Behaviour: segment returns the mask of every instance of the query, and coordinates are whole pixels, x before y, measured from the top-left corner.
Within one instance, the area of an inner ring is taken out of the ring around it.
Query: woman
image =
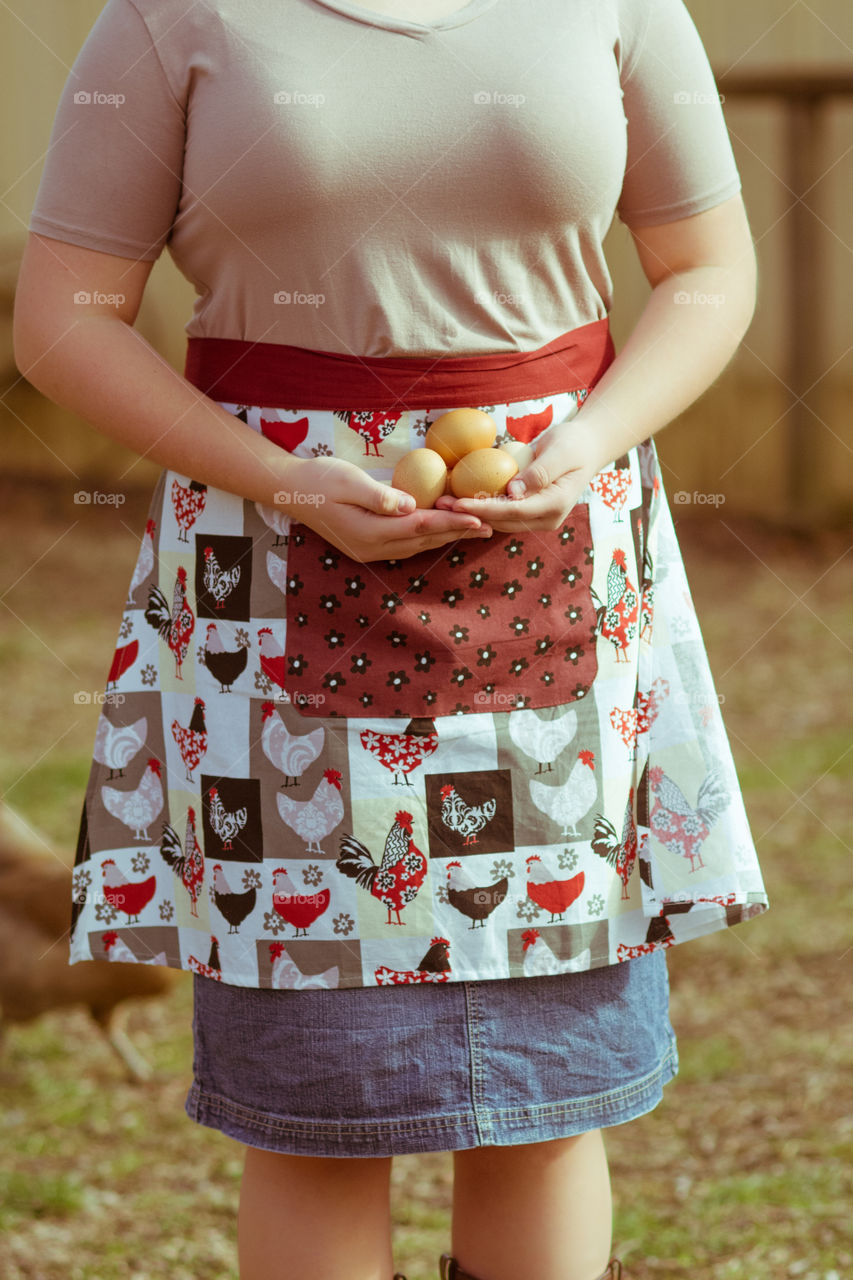
[[[586,1280],[620,1273],[612,1259],[610,1189],[601,1129],[652,1109],[678,1064],[667,1008],[666,947],[761,912],[767,903],[649,438],[710,386],[739,345],[755,306],[755,260],[738,178],[708,62],[682,0],[472,0],[466,5],[390,0],[363,9],[344,0],[110,0],[74,66],[60,107],[20,277],[15,334],[19,368],[42,392],[161,467],[107,687],[124,695],[102,713],[78,843],[71,962],[103,954],[104,930],[114,923],[127,955],[195,971],[195,1072],[187,1113],[247,1144],[238,1238],[242,1280],[303,1275],[383,1280],[393,1271],[388,1197],[391,1157],[402,1151],[454,1150],[452,1253],[440,1260],[448,1280]],[[395,463],[423,443],[443,410],[487,408],[500,442],[534,445],[505,496],[439,500],[424,510],[389,484]],[[165,245],[198,292],[183,379],[132,328],[151,266]],[[629,228],[652,294],[629,340],[617,356],[606,327],[612,288],[601,245],[615,210]]]

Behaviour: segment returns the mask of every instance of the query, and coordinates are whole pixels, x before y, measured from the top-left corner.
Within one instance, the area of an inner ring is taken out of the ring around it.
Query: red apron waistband
[[[184,377],[209,397],[220,402],[294,409],[348,409],[438,408],[514,402],[593,386],[616,356],[607,317],[567,332],[537,350],[456,357],[361,357],[272,343],[254,343],[243,340],[190,337],[188,342]]]

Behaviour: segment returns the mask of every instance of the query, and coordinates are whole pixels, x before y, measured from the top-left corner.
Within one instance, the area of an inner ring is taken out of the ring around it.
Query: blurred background
[[[851,643],[853,632],[853,431],[853,243],[853,9],[847,0],[687,0],[717,75],[759,258],[759,306],[736,358],[700,401],[657,437],[669,492],[687,495],[673,511],[771,899],[767,917],[669,952],[673,1016],[681,1050],[681,1072],[658,1111],[608,1135],[616,1201],[616,1245],[633,1280],[689,1275],[707,1280],[850,1280],[853,1268],[849,1207],[853,1200],[853,1012],[850,995],[853,954]],[[235,1219],[242,1149],[221,1135],[192,1125],[182,1111],[191,1076],[191,986],[182,974],[168,992],[125,1003],[129,1036],[145,1064],[133,1074],[83,1006],[50,1009],[51,977],[21,1024],[12,997],[43,964],[66,960],[60,932],[13,932],[27,914],[58,900],[61,919],[103,686],[156,471],[41,396],[15,372],[10,322],[17,270],[60,89],[101,4],[96,0],[14,0],[0,7],[0,190],[0,426],[3,432],[0,604],[4,726],[0,745],[0,999],[9,1028],[0,1045],[0,1114],[6,1158],[0,1166],[0,1275],[6,1280],[216,1280],[236,1276]],[[449,1246],[450,1155],[395,1160],[394,1211],[397,1265],[413,1280],[433,1280],[438,1253]],[[193,291],[164,253],[153,270],[137,326],[176,368],[182,369]],[[649,294],[626,229],[616,222],[606,244],[617,299],[611,320],[618,350]],[[122,492],[122,506],[74,506],[79,488]],[[2,871],[15,858],[24,869],[14,901]]]

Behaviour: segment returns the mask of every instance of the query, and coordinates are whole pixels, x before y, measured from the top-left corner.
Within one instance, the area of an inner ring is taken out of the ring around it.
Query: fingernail
[[[523,498],[527,492],[525,482],[518,480],[512,480],[509,485],[512,497]]]
[[[398,499],[397,508],[398,512],[408,512],[414,510],[416,505],[415,500],[413,496],[404,494]]]

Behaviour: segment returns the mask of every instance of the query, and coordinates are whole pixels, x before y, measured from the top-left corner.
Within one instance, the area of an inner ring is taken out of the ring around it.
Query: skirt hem
[[[499,1108],[478,1108],[476,1112],[439,1115],[424,1118],[371,1123],[309,1122],[268,1115],[207,1090],[194,1078],[184,1106],[188,1116],[198,1123],[213,1128],[246,1145],[286,1154],[343,1157],[376,1157],[467,1149],[484,1145],[518,1145],[578,1135],[593,1129],[623,1124],[653,1110],[662,1099],[664,1087],[679,1071],[675,1036],[655,1069],[627,1085],[587,1097],[527,1107]]]

